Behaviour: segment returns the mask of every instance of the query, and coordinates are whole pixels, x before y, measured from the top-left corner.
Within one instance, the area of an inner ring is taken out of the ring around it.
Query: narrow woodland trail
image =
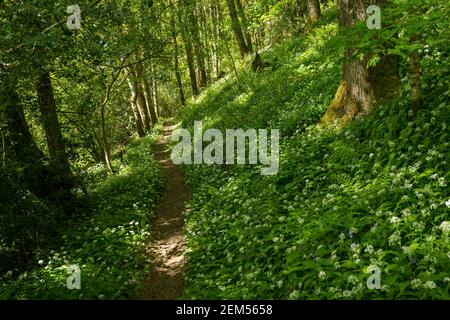
[[[149,259],[152,266],[152,270],[144,281],[143,287],[138,294],[138,299],[175,299],[181,296],[183,292],[184,286],[182,271],[185,259],[184,257],[185,243],[184,226],[185,204],[189,197],[189,191],[186,185],[182,172],[170,159],[170,152],[167,147],[170,136],[175,127],[174,125],[166,125],[164,128],[164,133],[161,139],[154,147],[155,157],[159,161],[163,171],[163,176],[166,186],[165,192],[162,200],[156,209],[156,216],[153,229],[153,235],[148,249]]]

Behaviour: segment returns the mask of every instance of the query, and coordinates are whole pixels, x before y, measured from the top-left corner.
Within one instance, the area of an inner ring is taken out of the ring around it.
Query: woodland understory
[[[68,1],[0,0],[0,299],[426,299],[449,299],[450,287],[450,77],[449,1],[440,0],[135,0],[77,0],[78,14]],[[232,165],[174,165],[168,156],[173,145],[168,137],[177,126],[193,131],[195,121],[202,121],[204,129],[280,129],[279,171],[274,175],[260,175],[260,164]],[[67,288],[69,266],[77,266],[81,272],[81,288]],[[382,278],[376,289],[366,284],[375,267]],[[366,9],[373,4],[380,9],[379,15]],[[379,28],[367,23],[379,19]]]

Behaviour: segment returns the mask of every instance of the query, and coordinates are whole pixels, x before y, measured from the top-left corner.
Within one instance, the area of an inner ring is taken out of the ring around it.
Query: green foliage
[[[316,29],[314,34],[284,43],[264,55],[271,67],[257,74],[244,70],[239,74],[246,89],[240,92],[233,82],[217,83],[180,115],[184,125],[190,126],[194,120],[203,120],[205,127],[226,128],[280,128],[282,136],[279,173],[274,176],[261,176],[257,167],[244,165],[228,166],[227,170],[214,166],[201,165],[184,167],[193,193],[187,218],[188,245],[187,288],[186,297],[192,299],[418,299],[450,299],[450,232],[449,227],[450,201],[449,186],[450,150],[448,125],[450,118],[448,80],[449,63],[439,58],[449,52],[439,45],[427,47],[427,56],[424,60],[424,106],[415,120],[411,121],[407,82],[402,80],[402,95],[397,100],[378,106],[370,117],[356,120],[345,127],[322,128],[316,124],[331,101],[340,79],[338,60],[341,50],[328,50],[337,26],[325,24]],[[368,268],[374,264],[381,269],[381,290],[367,289]]]
[[[119,170],[114,176],[106,176],[102,163],[89,168],[84,174],[92,177],[89,187],[93,192],[90,208],[78,218],[70,221],[63,231],[61,247],[44,247],[36,253],[28,271],[21,272],[13,267],[0,278],[0,299],[28,299],[32,298],[45,299],[109,299],[126,298],[132,296],[139,280],[143,278],[149,267],[143,250],[151,230],[152,211],[163,189],[159,166],[151,152],[152,145],[158,136],[154,135],[130,143],[122,164],[117,158],[114,164]],[[56,223],[49,215],[41,214],[39,204],[31,195],[22,200],[20,207],[24,210],[31,208],[23,218],[28,220],[30,215]],[[70,290],[66,288],[67,270],[68,265],[78,265],[81,270],[81,290]],[[9,249],[0,242],[1,252]],[[31,203],[27,208],[22,204],[27,201]]]

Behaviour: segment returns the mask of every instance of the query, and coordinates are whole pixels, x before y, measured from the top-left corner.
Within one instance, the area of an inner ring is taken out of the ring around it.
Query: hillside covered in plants
[[[78,1],[78,3],[35,1],[0,1],[0,299],[230,299],[234,300],[363,299],[449,299],[450,285],[450,49],[448,1],[280,0],[162,0]],[[240,143],[238,137],[229,144],[229,132],[245,134]],[[264,156],[276,170],[266,174]]]

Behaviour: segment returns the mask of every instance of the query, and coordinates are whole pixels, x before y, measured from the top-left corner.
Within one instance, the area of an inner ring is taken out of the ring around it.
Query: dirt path
[[[161,139],[155,146],[154,150],[156,159],[159,161],[163,171],[163,175],[166,185],[165,193],[161,202],[156,209],[156,220],[153,227],[153,234],[151,243],[148,249],[151,264],[153,269],[144,281],[143,286],[138,295],[138,299],[175,299],[181,296],[184,289],[184,285],[182,273],[184,262],[185,238],[184,229],[185,203],[189,197],[189,191],[185,184],[185,180],[181,171],[170,159],[170,152],[167,147],[170,136],[175,127],[166,125],[164,129],[164,133]]]

